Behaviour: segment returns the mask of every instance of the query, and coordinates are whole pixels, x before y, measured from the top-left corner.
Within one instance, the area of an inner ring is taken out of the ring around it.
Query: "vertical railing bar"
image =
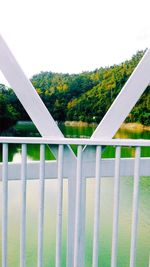
[[[46,145],[42,144],[40,146],[40,169],[39,186],[39,191],[40,189],[39,196],[39,211],[38,228],[38,262],[37,266],[40,267],[44,266],[43,265],[43,237],[44,219],[44,200],[45,182],[45,146]]]
[[[79,261],[82,262],[82,266],[85,267],[85,235],[86,219],[86,177],[82,175],[81,188],[82,188],[81,199],[80,211],[81,221],[80,219],[81,226],[80,241],[81,239],[80,244],[80,252]]]
[[[99,236],[100,218],[100,198],[101,182],[101,178],[100,174],[101,170],[101,146],[97,146],[96,149],[96,160],[95,177],[96,181],[95,188],[95,202],[94,219],[94,224],[93,241],[93,255],[92,266],[94,267],[98,267],[98,262],[99,252],[98,254],[99,248]]]
[[[7,243],[8,219],[8,144],[3,144],[3,157],[2,174],[2,267],[7,267]]]
[[[82,146],[80,145],[78,146],[77,155],[77,164],[76,181],[76,208],[75,225],[75,238],[74,243],[75,241],[74,248],[74,267],[78,267],[83,265],[81,264],[83,263],[79,262],[79,257],[80,239],[80,235],[81,229],[82,227],[80,222],[81,218],[80,209],[81,202],[82,186]]]
[[[63,145],[59,145],[58,154],[58,199],[57,214],[57,218],[56,235],[56,267],[61,267],[61,255],[62,237],[62,218],[63,200],[63,152],[64,148]]]
[[[133,197],[133,201],[132,218],[131,236],[130,259],[130,267],[134,267],[135,266],[136,252],[136,248],[137,234],[138,216],[139,197],[139,186],[140,174],[139,176],[140,168],[140,155],[141,149],[140,147],[136,147],[135,156],[134,174],[134,182]]]
[[[67,235],[67,256],[66,254],[67,260],[66,267],[71,267],[73,266],[74,258],[74,238],[75,220],[75,203],[76,191],[76,187],[75,170],[70,177],[68,177],[68,210]],[[69,167],[73,169],[76,170],[76,165],[74,164],[73,166],[73,164]]]
[[[111,263],[111,267],[116,267],[117,265],[117,256],[118,238],[118,233],[119,215],[119,205],[120,187],[120,157],[121,149],[118,145],[116,148],[115,164],[115,168],[114,185],[114,198],[113,215],[113,224],[112,241],[112,248]]]
[[[27,146],[26,144],[22,144],[22,156],[21,173],[21,219],[20,236],[20,267],[24,267],[26,266],[25,261],[26,255],[25,257],[26,251],[26,186],[27,168]]]

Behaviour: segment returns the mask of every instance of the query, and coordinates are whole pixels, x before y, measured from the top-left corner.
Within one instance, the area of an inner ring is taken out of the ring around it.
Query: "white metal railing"
[[[26,181],[29,179],[39,179],[40,194],[39,197],[39,211],[38,234],[38,252],[37,267],[43,267],[43,236],[44,214],[45,179],[58,178],[58,193],[56,247],[56,267],[61,267],[62,222],[63,192],[63,179],[68,178],[69,193],[68,206],[68,232],[67,267],[83,267],[84,265],[85,206],[85,194],[86,178],[95,177],[96,181],[95,196],[94,226],[93,233],[93,267],[98,267],[99,251],[99,235],[100,213],[100,203],[101,177],[106,177],[110,176],[114,177],[114,198],[113,221],[112,246],[111,267],[117,267],[118,235],[119,205],[120,181],[120,176],[134,176],[133,206],[132,217],[131,237],[130,258],[130,267],[135,267],[137,230],[138,218],[139,186],[139,182],[140,176],[150,176],[150,158],[141,158],[141,147],[150,147],[150,140],[130,140],[120,139],[102,140],[80,139],[67,139],[63,138],[59,139],[39,138],[9,138],[1,137],[0,142],[3,146],[2,153],[3,162],[0,165],[0,178],[2,181],[2,267],[9,267],[7,263],[7,257],[8,205],[8,184],[9,180],[21,179],[21,213],[20,256],[20,267],[26,267],[26,191]],[[9,143],[21,144],[22,148],[22,159],[21,163],[8,163]],[[27,144],[40,144],[40,162],[27,162]],[[135,147],[135,158],[125,159],[121,159],[121,149],[123,146],[128,147]],[[103,146],[115,146],[115,159],[102,159]],[[50,161],[45,161],[45,145],[52,147],[58,160]],[[70,154],[67,154],[69,144],[77,144],[77,158],[74,154],[75,161],[71,162]]]

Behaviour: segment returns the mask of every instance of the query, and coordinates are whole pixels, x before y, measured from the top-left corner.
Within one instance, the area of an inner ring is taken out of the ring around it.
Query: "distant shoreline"
[[[150,126],[146,126],[139,123],[123,123],[120,128],[123,129],[125,129],[131,131],[137,130],[141,131],[143,130],[150,131]],[[95,128],[98,124],[94,122],[93,123],[89,123],[81,121],[64,121],[66,122],[62,122],[67,126],[73,126],[80,127],[95,126]]]
[[[61,122],[66,126],[76,126],[80,127],[95,126],[95,128],[98,124],[95,122],[91,123],[80,121],[64,121],[66,122]]]
[[[123,123],[120,128],[120,129],[124,130],[125,129],[129,131],[141,131],[145,130],[146,131],[150,131],[150,126],[146,126],[139,123]],[[90,123],[81,121],[67,121],[63,122],[60,122],[60,124],[64,124],[65,126],[78,127],[86,127],[90,126],[91,127],[95,127],[95,129],[98,125],[98,123],[94,122]],[[18,121],[17,123],[18,125],[25,124],[33,124],[33,122],[31,121]],[[59,122],[55,122],[58,124],[59,124]]]
[[[121,125],[121,129],[125,129],[133,131],[131,130],[143,130],[150,131],[150,126],[143,125],[139,123],[124,123]]]

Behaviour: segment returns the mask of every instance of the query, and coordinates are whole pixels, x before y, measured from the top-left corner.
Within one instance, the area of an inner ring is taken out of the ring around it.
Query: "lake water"
[[[133,181],[133,177],[121,177],[120,192],[120,205],[119,228],[119,239],[118,262],[118,267],[129,267],[130,240],[131,224]],[[114,183],[113,178],[102,178],[101,203],[100,241],[100,248],[99,250],[100,258],[99,267],[110,267],[111,251],[113,196],[113,189]],[[137,248],[136,267],[148,267],[150,247],[150,177],[141,177],[140,182],[140,200]],[[44,267],[55,267],[55,262],[56,215],[57,199],[57,180],[50,181],[46,180],[45,203],[44,243]],[[18,267],[19,263],[20,213],[20,181],[9,182],[9,200],[8,204],[9,208],[8,243],[8,267]],[[37,265],[37,231],[38,209],[39,183],[37,179],[36,181],[27,181],[27,216],[26,261],[27,267],[33,267]],[[86,190],[86,235],[85,258],[85,267],[92,267],[92,247],[93,225],[94,196],[95,192],[95,179],[87,179]],[[66,259],[66,242],[68,191],[68,184],[66,179],[64,185],[63,212],[63,229],[62,234],[63,238],[62,249],[62,267],[65,267]],[[87,137],[91,135],[96,126],[86,127],[65,127],[61,125],[61,129],[66,137]],[[142,131],[143,132],[135,131],[136,132],[121,130],[115,136],[121,138],[139,138],[150,139],[150,132]],[[26,136],[31,135],[37,136],[35,129],[31,124],[26,125],[26,131],[24,125],[21,124],[17,126],[17,134]],[[20,146],[15,146],[11,145],[9,148],[9,161],[20,161]],[[31,144],[28,148],[28,160],[39,160],[39,146],[33,147]],[[121,152],[123,157],[135,155],[133,149],[127,149]],[[114,157],[114,152],[113,147],[104,151],[104,157]],[[150,156],[149,148],[145,148],[142,152],[143,156]],[[46,158],[48,159],[53,158],[47,147]],[[0,195],[0,204],[1,202],[1,193]],[[0,225],[1,223],[1,216],[0,217]],[[1,207],[0,214],[1,215]]]
[[[65,137],[70,138],[87,138],[91,136],[94,131],[96,127],[94,124],[89,126],[76,127],[74,126],[65,126],[64,124],[60,124],[59,126]],[[115,138],[121,138],[142,139],[150,139],[150,131],[140,130],[135,130],[119,129],[119,130],[115,136]],[[33,136],[37,137],[40,136],[36,128],[33,124],[34,123],[30,123],[26,122],[28,123],[19,123],[15,128],[15,135],[18,136],[28,136],[33,137]],[[9,161],[12,161],[17,162],[21,161],[21,146],[19,145],[18,145],[13,144],[9,145]],[[28,160],[39,160],[39,147],[37,144],[36,146],[31,144],[32,145],[28,145]],[[123,148],[122,151],[122,157],[133,157],[134,155],[134,148]],[[107,157],[111,158],[115,156],[115,152],[114,148],[110,147],[107,147],[103,153],[103,157]],[[145,147],[146,148],[142,148],[142,156],[146,157],[150,156],[150,149]],[[55,159],[47,146],[46,151],[46,158],[47,160],[51,159]],[[2,159],[2,148],[0,145],[0,162]],[[76,151],[76,146],[73,146],[74,151]]]

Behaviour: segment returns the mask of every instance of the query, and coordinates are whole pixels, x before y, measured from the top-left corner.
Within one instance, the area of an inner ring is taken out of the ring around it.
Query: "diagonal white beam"
[[[1,36],[0,37],[0,68],[4,75],[7,80],[14,91],[35,125],[43,137],[63,138],[63,135],[50,114],[34,88],[31,83],[27,78]],[[149,76],[150,60],[150,52],[149,49],[137,67],[111,107],[95,131],[91,138],[97,139],[104,138],[112,138],[126,117],[148,85],[150,80]],[[73,176],[72,179],[69,179],[69,199],[72,199],[71,204],[69,207],[69,223],[68,227],[69,237],[72,236],[68,241],[68,255],[71,255],[68,261],[67,265],[72,267],[73,263],[73,254],[70,252],[74,250],[74,236],[70,234],[74,232],[74,218],[73,216],[75,208],[74,200],[75,198],[75,188],[76,184]],[[72,162],[72,169],[75,169],[76,162],[76,158],[69,147],[66,147],[65,152],[64,158]],[[86,150],[84,153],[84,159],[89,158],[91,153],[92,157],[95,150],[90,151]],[[52,146],[52,151],[56,152],[55,155],[57,156],[56,148]],[[84,232],[82,238],[84,240]],[[83,207],[84,205],[84,199],[83,201]]]
[[[120,127],[123,122],[130,112],[150,82],[150,50],[149,48],[141,60],[128,80],[115,100],[102,120],[99,125],[94,132],[91,138],[94,139],[108,138],[112,138]]]
[[[12,53],[3,39],[0,34],[0,68],[2,72],[12,88],[33,122],[42,136],[43,137],[50,137],[60,139],[64,137],[54,120],[34,88],[22,70]],[[69,177],[68,186],[68,196],[69,200],[68,209],[68,256],[69,254],[67,265],[69,267],[73,266],[73,253],[70,251],[74,251],[74,233],[75,199],[76,181],[74,175],[71,177]],[[70,146],[66,146],[64,153],[64,161],[70,161],[70,166],[74,171],[76,168],[76,157],[73,152]],[[57,159],[57,146],[53,145],[50,147]]]
[[[14,90],[17,96],[34,123],[37,128],[43,137],[49,136],[50,137],[63,137],[62,133],[58,127],[42,101],[34,88],[31,83],[27,78],[3,39],[0,34],[0,66],[1,70],[11,86]],[[150,49],[145,54],[140,62],[130,77],[118,96],[102,120],[97,128],[94,132],[91,138],[93,139],[100,138],[112,138],[119,128],[146,88],[150,81],[150,75],[149,71],[150,65]]]
[[[49,136],[54,137],[62,138],[63,136],[62,132],[60,130],[44,104],[33,86],[24,73],[6,44],[1,35],[0,36],[0,68],[2,72],[17,96],[20,101],[27,112],[40,133],[43,137]]]

